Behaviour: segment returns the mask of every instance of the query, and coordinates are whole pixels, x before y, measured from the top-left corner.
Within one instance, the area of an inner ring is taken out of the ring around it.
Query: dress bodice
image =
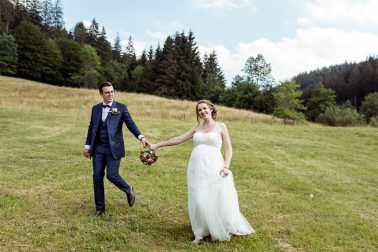
[[[221,136],[219,132],[211,132],[205,133],[197,131],[194,135],[193,138],[194,145],[195,147],[202,144],[211,146],[221,149],[222,144],[222,140]]]

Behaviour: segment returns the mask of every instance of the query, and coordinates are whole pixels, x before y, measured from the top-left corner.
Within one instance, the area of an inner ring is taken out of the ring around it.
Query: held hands
[[[150,144],[144,137],[139,140],[142,142],[144,148],[149,147],[150,147]]]
[[[156,152],[154,151],[158,148],[157,144],[154,144],[149,146],[149,150],[152,152]]]

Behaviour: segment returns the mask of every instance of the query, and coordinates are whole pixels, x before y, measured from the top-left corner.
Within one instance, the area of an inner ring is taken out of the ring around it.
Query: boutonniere
[[[118,109],[116,108],[111,108],[111,111],[110,111],[112,115],[116,115],[120,113]]]

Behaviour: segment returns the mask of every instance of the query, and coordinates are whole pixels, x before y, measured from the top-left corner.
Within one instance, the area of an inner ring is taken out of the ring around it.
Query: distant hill
[[[337,97],[336,98],[337,103],[342,104],[349,100],[358,108],[363,100],[369,93],[378,92],[378,57],[369,57],[367,60],[359,63],[347,63],[325,67],[313,71],[302,73],[295,77],[294,78],[300,87],[303,93],[303,97],[306,101],[310,95],[311,87],[321,81],[325,87],[333,89],[336,93]]]

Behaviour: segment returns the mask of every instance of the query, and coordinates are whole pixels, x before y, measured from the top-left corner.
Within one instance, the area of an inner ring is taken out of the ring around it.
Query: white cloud
[[[260,53],[263,55],[267,62],[272,64],[272,74],[277,81],[288,79],[302,72],[314,70],[322,67],[344,63],[345,61],[352,62],[359,62],[364,60],[369,56],[378,54],[378,50],[376,46],[378,43],[378,35],[358,32],[357,31],[347,32],[333,28],[324,29],[316,27],[311,27],[303,29],[298,29],[293,38],[283,38],[277,42],[275,42],[262,38],[249,43],[240,43],[232,52],[223,46],[219,45],[217,46],[199,47],[201,52],[210,52],[214,49],[217,53],[220,67],[224,70],[226,77],[229,81],[238,74],[242,74],[241,70],[244,66],[245,61],[250,57],[255,57]]]
[[[83,23],[86,28],[89,28],[91,26],[92,22],[93,21],[83,20],[82,21]]]
[[[159,31],[157,32],[147,31],[146,34],[154,39],[156,39],[161,42],[159,43],[164,43],[164,42],[169,35],[169,34],[164,33]]]
[[[201,8],[218,9],[228,9],[245,8],[249,8],[253,10],[255,12],[256,8],[252,2],[251,0],[196,0],[192,3],[196,6]]]
[[[374,0],[362,0],[358,1],[352,0],[317,0],[307,2],[304,6],[305,10],[305,14],[308,18],[322,21],[331,22],[350,22],[354,24],[362,25],[373,24],[378,25],[378,17],[377,13],[378,7],[378,1]]]

